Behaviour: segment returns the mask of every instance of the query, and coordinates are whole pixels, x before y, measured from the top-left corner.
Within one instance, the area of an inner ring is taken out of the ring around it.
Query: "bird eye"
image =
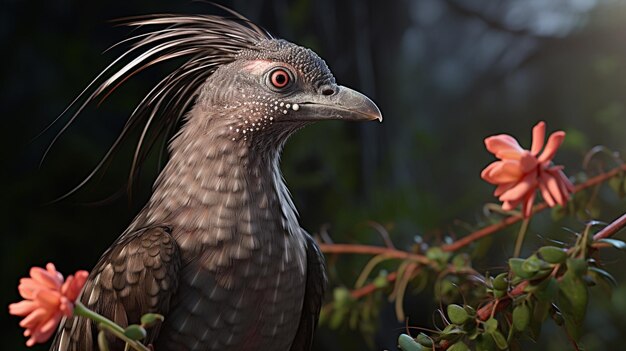
[[[290,74],[284,69],[280,68],[278,68],[271,72],[269,77],[271,83],[274,88],[280,89],[284,88],[290,84],[291,78]]]

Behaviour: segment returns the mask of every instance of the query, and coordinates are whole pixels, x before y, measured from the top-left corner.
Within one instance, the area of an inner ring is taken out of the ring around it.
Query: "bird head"
[[[229,9],[221,8],[230,13],[228,17],[205,15],[177,15],[171,14],[135,17],[127,20],[126,24],[141,30],[153,28],[129,38],[116,45],[131,44],[130,48],[103,70],[61,115],[73,110],[73,115],[49,145],[47,153],[58,138],[90,102],[101,102],[131,77],[147,68],[166,61],[183,62],[159,81],[136,106],[115,142],[94,170],[75,188],[61,198],[67,197],[96,175],[99,169],[109,161],[114,152],[136,129],[140,131],[129,179],[129,185],[138,173],[139,167],[159,140],[168,140],[178,131],[179,121],[185,119],[188,130],[212,125],[229,131],[231,140],[251,140],[253,136],[268,136],[280,146],[292,132],[311,122],[323,120],[351,120],[355,121],[382,120],[380,111],[371,100],[359,92],[337,84],[325,62],[313,51],[274,37],[241,15]]]
[[[240,52],[232,63],[219,67],[207,80],[201,91],[198,103],[219,108],[232,108],[236,113],[224,115],[231,118],[230,124],[240,133],[253,134],[275,129],[285,125],[298,127],[314,121],[338,119],[357,121],[382,120],[381,113],[375,104],[366,96],[352,89],[337,84],[333,75],[324,61],[313,51],[280,39],[267,39],[261,41],[253,47]]]

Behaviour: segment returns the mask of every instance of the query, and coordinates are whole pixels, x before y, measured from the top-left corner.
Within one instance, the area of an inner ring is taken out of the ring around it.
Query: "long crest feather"
[[[231,14],[231,18],[209,15],[183,15],[165,14],[134,17],[122,19],[127,25],[138,29],[155,26],[161,28],[123,40],[111,47],[130,44],[130,48],[103,70],[79,95],[43,132],[58,122],[60,118],[75,108],[74,112],[49,145],[42,158],[42,162],[58,139],[89,104],[98,100],[103,101],[124,82],[141,71],[164,61],[187,58],[188,59],[158,82],[145,96],[130,115],[125,125],[117,138],[94,169],[74,188],[56,200],[61,200],[73,194],[93,178],[111,158],[114,152],[132,131],[143,126],[135,150],[128,182],[129,190],[142,164],[148,156],[155,143],[161,138],[167,138],[175,132],[176,126],[194,102],[199,90],[208,77],[220,66],[234,61],[238,53],[245,49],[252,50],[259,41],[273,38],[270,34],[241,15],[229,9],[216,5]]]

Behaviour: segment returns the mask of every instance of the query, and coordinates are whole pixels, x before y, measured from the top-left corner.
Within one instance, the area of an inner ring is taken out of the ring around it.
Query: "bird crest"
[[[165,14],[131,17],[118,20],[122,25],[126,25],[140,30],[149,26],[151,30],[131,37],[117,43],[109,49],[126,44],[129,48],[97,75],[63,112],[44,130],[42,134],[55,124],[64,116],[71,115],[49,145],[42,158],[42,162],[54,144],[87,106],[91,103],[104,101],[108,96],[131,77],[147,68],[163,62],[176,59],[183,60],[181,64],[163,78],[144,96],[131,113],[119,135],[94,169],[75,187],[56,200],[61,200],[73,194],[95,176],[111,158],[122,142],[128,138],[131,132],[142,128],[136,145],[128,182],[129,191],[142,163],[148,156],[158,140],[168,140],[176,131],[176,127],[181,119],[191,108],[203,84],[220,66],[233,62],[244,50],[249,56],[259,49],[257,44],[274,38],[268,32],[233,10],[214,4],[229,13],[229,17],[210,15],[187,15]]]

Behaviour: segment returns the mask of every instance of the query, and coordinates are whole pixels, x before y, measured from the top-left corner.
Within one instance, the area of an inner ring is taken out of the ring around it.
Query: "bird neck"
[[[155,183],[155,189],[147,207],[147,223],[167,223],[186,230],[211,230],[219,228],[232,221],[247,222],[249,227],[239,230],[254,235],[254,230],[267,230],[267,224],[257,225],[272,220],[279,221],[272,226],[282,227],[285,233],[294,234],[300,230],[297,218],[297,212],[282,177],[279,166],[279,162],[282,146],[287,137],[263,143],[251,136],[244,138],[239,136],[225,118],[213,118],[205,111],[194,108],[181,130],[170,144],[170,159]]]

